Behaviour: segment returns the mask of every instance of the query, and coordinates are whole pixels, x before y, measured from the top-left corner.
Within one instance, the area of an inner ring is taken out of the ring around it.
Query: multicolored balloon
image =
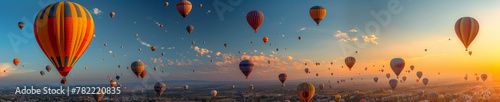
[[[161,96],[161,94],[165,91],[166,87],[166,85],[165,84],[161,82],[157,82],[154,86],[154,89],[156,93],[160,96]]]
[[[455,31],[457,35],[457,36],[461,41],[465,47],[467,52],[467,50],[469,46],[475,38],[477,36],[479,29],[479,25],[476,19],[475,19],[471,17],[463,17],[459,19],[458,19],[455,25]]]
[[[398,82],[399,81],[395,79],[391,79],[389,82],[390,87],[394,90],[397,86]]]
[[[302,101],[303,102],[309,102],[311,100],[315,93],[315,89],[313,84],[309,83],[302,83],[298,85],[297,89],[297,93],[299,97]]]
[[[399,76],[399,75],[402,71],[403,70],[405,65],[405,61],[401,58],[393,58],[390,63],[390,65],[393,71],[396,75],[398,78]]]
[[[188,15],[192,8],[192,5],[190,1],[186,0],[180,0],[177,4],[176,6],[178,11],[183,17],[185,19],[186,16]],[[168,3],[167,1],[167,5],[168,7]]]
[[[95,28],[93,19],[89,11],[85,7],[73,2],[64,1],[60,2],[54,3],[47,6],[39,12],[38,16],[36,16],[34,26],[34,31],[35,37],[41,49],[56,68],[59,72],[62,77],[65,77],[69,73],[73,66],[83,54],[89,45],[93,37]]]
[[[239,67],[242,72],[246,77],[247,80],[248,78],[248,77],[254,68],[254,63],[249,60],[244,60],[240,62]]]
[[[354,57],[350,56],[346,58],[345,59],[345,63],[348,67],[350,71],[351,69],[355,63],[356,61]]]
[[[145,65],[144,63],[139,60],[140,61],[136,61],[131,64],[131,70],[132,70],[135,75],[136,73],[137,78],[139,78],[139,77],[142,73],[144,71]]]

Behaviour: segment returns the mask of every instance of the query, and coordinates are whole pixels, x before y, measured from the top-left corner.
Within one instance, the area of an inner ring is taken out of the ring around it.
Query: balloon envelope
[[[345,58],[345,63],[348,67],[350,71],[351,69],[355,63],[356,61],[354,57],[348,56],[350,57]]]
[[[312,7],[311,7],[309,12],[311,17],[317,24],[318,27],[319,25],[319,24],[325,16],[326,15],[326,11],[324,7],[320,6],[314,6]]]
[[[240,62],[239,67],[241,71],[246,77],[247,80],[248,78],[248,77],[254,68],[254,63],[249,60],[244,60]]]
[[[188,15],[192,8],[192,5],[190,1],[186,0],[180,0],[177,4],[176,6],[178,11],[185,20],[185,17]],[[168,7],[168,2],[167,5]]]
[[[390,63],[390,65],[393,71],[396,75],[396,76],[400,76],[399,75],[402,71],[403,70],[405,65],[405,61],[401,58],[393,58]]]
[[[476,19],[475,19],[471,17],[463,17],[459,19],[458,19],[455,25],[455,31],[457,35],[457,36],[461,41],[467,50],[471,42],[474,40],[478,33],[479,29],[479,25]]]
[[[390,87],[394,90],[396,87],[398,83],[399,82],[395,79],[391,79],[389,82]]]
[[[140,61],[136,61],[131,64],[131,70],[132,70],[134,74],[136,74],[137,77],[139,77],[142,73],[144,71],[145,65],[144,63],[139,60]]]
[[[90,13],[86,8],[74,2],[63,1],[61,2],[54,3],[45,7],[45,9],[41,10],[38,15],[35,19],[34,30],[35,37],[40,47],[47,57],[57,69],[62,77],[65,77],[69,73],[73,66],[83,54],[89,45],[93,37],[95,28],[93,19]]]
[[[166,87],[166,85],[165,84],[161,82],[157,82],[154,86],[154,89],[156,93],[160,96],[161,96],[161,94],[165,91]]]
[[[298,85],[297,89],[297,93],[299,97],[302,101],[303,102],[309,102],[311,100],[315,93],[315,89],[313,85],[314,84],[308,83],[302,83]]]
[[[246,17],[248,23],[254,30],[256,32],[262,23],[264,19],[264,16],[262,12],[260,11],[255,10],[250,12],[249,12]]]

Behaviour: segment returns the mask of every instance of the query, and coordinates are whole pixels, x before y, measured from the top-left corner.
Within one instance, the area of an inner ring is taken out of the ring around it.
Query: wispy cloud
[[[199,48],[197,45],[196,47],[195,45],[194,50],[199,53],[203,56],[203,54],[211,53],[213,52],[209,50],[204,48]]]
[[[378,39],[379,38],[374,35],[369,35],[367,36],[362,36],[365,43],[366,42],[370,42],[376,44],[378,44],[378,42],[374,40]]]
[[[335,35],[334,33],[334,37],[339,38],[341,38],[337,41],[340,42],[344,42],[355,41],[359,40],[357,38],[353,37],[352,38],[348,36],[348,33],[343,32],[339,30],[338,29]]]
[[[9,63],[0,63],[0,77],[6,77],[10,75],[22,74],[27,73],[34,72],[37,70],[29,70],[27,69],[19,70],[15,68],[13,68],[13,66]],[[4,71],[6,72],[3,72]]]
[[[351,29],[351,30],[348,31],[350,32],[359,32],[355,29]]]
[[[103,12],[101,10],[97,8],[93,8],[93,13],[97,15],[99,15]]]
[[[305,27],[303,27],[298,30],[297,31],[297,32],[302,31],[308,29]]]
[[[216,55],[219,56],[221,55],[221,52],[217,52]]]
[[[293,60],[293,57],[292,56],[288,56],[289,61],[290,60]]]

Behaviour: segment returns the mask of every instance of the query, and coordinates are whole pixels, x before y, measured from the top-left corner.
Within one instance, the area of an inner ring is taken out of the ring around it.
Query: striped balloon
[[[423,76],[423,72],[420,71],[419,70],[416,74],[419,79]]]
[[[186,0],[182,0],[178,2],[176,6],[177,6],[177,8],[178,12],[183,16],[184,20],[187,15],[188,15],[192,8],[192,5],[190,1]]]
[[[239,67],[242,72],[246,77],[247,80],[248,78],[248,77],[254,68],[254,63],[249,60],[244,60],[240,62]]]
[[[439,94],[436,92],[432,92],[428,93],[428,97],[427,95],[429,101],[432,102],[438,102],[438,100]]]
[[[194,29],[195,28],[191,25],[190,25],[186,27],[186,31],[187,30],[190,35],[191,33]]]
[[[34,31],[35,37],[40,47],[45,54],[51,62],[57,69],[62,77],[65,77],[69,73],[73,66],[83,54],[89,45],[93,37],[95,29],[93,19],[89,11],[84,7],[78,4],[73,2],[64,1],[51,4],[46,7],[39,12],[35,19],[34,27]]]
[[[298,85],[297,89],[297,93],[299,97],[302,101],[303,102],[309,102],[312,98],[314,96],[315,90],[314,85],[310,83],[302,83]]]
[[[389,82],[389,84],[393,90],[395,89],[398,83],[398,80],[394,79],[391,79]]]
[[[393,71],[396,75],[396,76],[400,76],[399,75],[402,71],[403,70],[405,65],[405,61],[401,58],[393,58],[390,63],[390,65]]]
[[[284,73],[281,73],[281,75],[280,73],[278,77],[279,79],[282,83],[283,85],[285,81],[286,81],[287,77],[288,76]]]
[[[423,78],[422,81],[425,86],[428,84],[429,80],[427,78]]]
[[[326,15],[326,11],[324,7],[320,6],[314,6],[312,7],[311,7],[309,12],[311,17],[317,24],[318,27],[319,25],[319,24],[325,16]]]
[[[139,77],[142,73],[144,71],[145,65],[144,63],[139,60],[140,61],[136,61],[131,64],[131,70],[132,70],[135,75],[136,73],[137,78],[139,78]]]
[[[22,30],[25,25],[24,22],[19,22],[18,25],[18,27]]]
[[[266,45],[268,41],[268,37],[263,37],[263,41]]]
[[[458,19],[455,25],[455,31],[458,37],[464,45],[466,49],[467,50],[470,44],[475,38],[476,37],[479,30],[479,25],[476,19],[475,19],[471,17],[463,17],[459,19]]]
[[[346,58],[345,59],[345,63],[348,67],[350,71],[351,69],[355,63],[356,61],[354,57],[350,56]]]
[[[252,28],[254,29],[255,33],[262,23],[264,19],[264,16],[262,12],[260,11],[255,10],[250,12],[249,12],[246,17],[247,21]]]
[[[111,87],[115,87],[116,85],[116,81],[115,80],[111,80],[110,83]]]
[[[166,85],[165,84],[161,82],[157,82],[154,86],[154,89],[156,93],[160,96],[161,96],[161,95],[164,91],[166,89]]]

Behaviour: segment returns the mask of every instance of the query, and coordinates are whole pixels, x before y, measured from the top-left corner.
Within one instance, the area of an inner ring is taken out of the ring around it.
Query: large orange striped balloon
[[[78,4],[73,2],[64,1],[51,4],[46,7],[40,11],[35,20],[34,27],[34,33],[37,41],[39,45],[42,50],[59,72],[61,76],[65,77],[70,71],[79,58],[80,58],[87,48],[91,41],[94,34],[94,28],[95,30],[93,19],[88,10],[84,7]]]
[[[317,24],[318,27],[319,25],[319,24],[325,16],[326,15],[326,11],[324,7],[320,6],[314,6],[312,7],[311,7],[309,12],[311,17]]]
[[[455,25],[455,31],[458,37],[462,42],[467,50],[471,42],[474,40],[478,33],[479,29],[479,25],[476,19],[475,19],[471,17],[461,17],[463,18],[458,19]]]
[[[307,83],[302,83],[298,85],[297,89],[297,93],[302,102],[309,102],[311,100],[315,93],[315,88],[313,84],[309,83],[305,82]]]
[[[177,8],[178,12],[183,16],[184,20],[187,15],[188,15],[192,8],[192,5],[190,1],[186,0],[182,0],[178,2],[176,6],[177,6]]]

